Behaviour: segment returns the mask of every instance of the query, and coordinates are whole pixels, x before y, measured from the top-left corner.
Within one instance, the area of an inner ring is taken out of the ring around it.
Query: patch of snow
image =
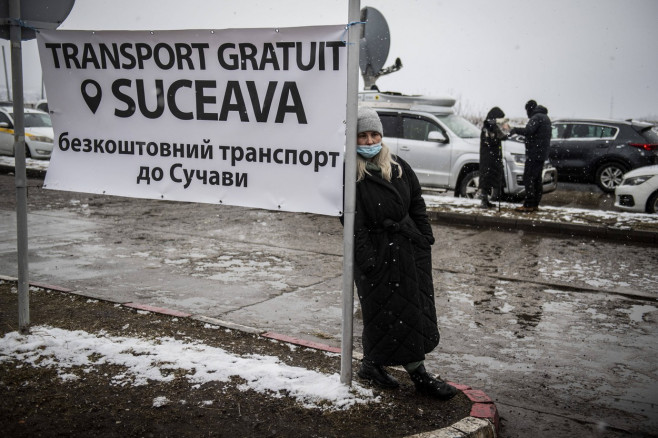
[[[188,259],[177,259],[179,260],[164,259],[164,263],[166,264],[173,265],[184,265],[190,262],[189,261]]]
[[[351,388],[341,383],[338,374],[329,375],[281,363],[277,357],[258,355],[237,356],[215,347],[211,347],[197,342],[185,342],[168,337],[164,337],[154,341],[131,337],[121,337],[67,330],[45,326],[34,326],[30,335],[22,335],[17,332],[7,333],[0,341],[0,363],[14,360],[36,367],[45,367],[57,369],[61,379],[71,379],[72,367],[81,367],[84,372],[92,372],[97,364],[112,364],[122,366],[126,369],[111,379],[114,385],[144,385],[151,381],[167,382],[175,379],[173,370],[185,370],[178,374],[194,385],[212,381],[228,382],[233,376],[244,379],[241,389],[255,391],[277,397],[289,396],[295,398],[303,407],[330,410],[347,409],[357,404],[380,402],[371,390],[354,383]],[[170,400],[159,397],[153,401],[156,408]]]
[[[501,313],[508,313],[512,311],[515,307],[509,304],[510,303],[505,303],[502,307],[498,308]]]
[[[618,211],[607,211],[578,208],[546,206],[542,205],[539,211],[533,214],[532,218],[541,221],[587,224],[594,222],[606,223],[608,227],[618,229],[629,229],[636,223],[658,224],[658,214],[652,214]],[[519,214],[513,211],[517,204],[501,202],[501,212],[498,208],[486,209],[479,209],[480,200],[452,196],[452,194],[436,195],[425,195],[423,197],[428,208],[435,208],[451,212],[465,214],[475,214],[483,216],[494,216],[506,218],[518,218]]]
[[[158,396],[160,397],[156,397],[153,401],[153,405],[152,406],[157,408],[165,406],[169,404],[170,404],[170,401],[167,397],[163,396]]]

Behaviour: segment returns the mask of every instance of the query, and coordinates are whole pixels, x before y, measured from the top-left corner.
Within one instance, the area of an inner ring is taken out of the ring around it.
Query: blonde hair
[[[402,174],[402,169],[400,165],[393,160],[389,148],[382,142],[382,150],[372,159],[372,163],[376,164],[381,170],[382,178],[390,182],[392,177],[392,164],[398,167],[398,178],[401,178]],[[371,175],[371,173],[367,170],[366,165],[368,161],[357,153],[357,181],[363,180],[366,174]]]

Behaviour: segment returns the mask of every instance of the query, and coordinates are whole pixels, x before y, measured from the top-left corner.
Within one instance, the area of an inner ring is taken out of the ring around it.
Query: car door
[[[552,132],[549,153],[549,159],[552,165],[557,169],[560,176],[564,176],[568,173],[565,166],[565,162],[568,152],[566,142],[571,130],[571,124],[567,123],[552,123]]]
[[[433,132],[438,132],[443,140],[448,138],[444,130],[436,121],[424,116],[402,113],[401,118],[401,137],[398,141],[398,154],[409,163],[423,186],[434,187],[444,187],[448,185],[449,181],[451,157],[450,147],[446,146],[448,141],[430,140],[429,135]]]
[[[616,135],[616,128],[591,123],[579,122],[573,123],[554,123],[553,128],[553,134],[555,138],[551,140],[551,148],[549,154],[550,161],[556,167],[559,175],[569,176],[573,179],[583,181],[590,180],[595,164],[601,156],[605,155],[610,145],[610,140]]]
[[[393,155],[398,155],[398,140],[401,130],[399,117],[397,112],[384,112],[380,111],[378,114],[382,123],[383,129],[383,142],[390,150]]]
[[[8,125],[4,127],[0,127],[0,154],[5,155],[9,155],[13,156],[14,138],[14,134],[13,125],[11,119],[4,112],[0,112],[0,123],[5,123]]]

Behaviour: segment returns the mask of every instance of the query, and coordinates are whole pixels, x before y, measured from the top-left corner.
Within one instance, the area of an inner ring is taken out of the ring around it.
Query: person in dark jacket
[[[552,130],[550,118],[548,116],[548,111],[545,107],[538,105],[534,100],[530,100],[526,103],[525,107],[529,120],[525,128],[513,128],[509,134],[517,134],[525,136],[525,145],[526,159],[524,173],[525,198],[523,206],[516,208],[516,211],[523,212],[537,212],[543,192],[542,177],[544,163],[548,157]]]
[[[431,248],[434,240],[419,182],[411,167],[402,158],[392,155],[382,140],[382,124],[376,112],[370,107],[360,107],[358,114],[356,197],[354,249],[354,276],[363,316],[363,333],[362,338],[364,357],[357,373],[359,377],[383,388],[396,388],[400,383],[386,371],[385,366],[403,365],[418,391],[445,400],[457,394],[456,388],[429,374],[424,367],[424,357],[438,345],[439,338],[432,277]]]
[[[504,176],[502,149],[502,140],[507,139],[507,134],[503,131],[508,129],[507,121],[504,112],[498,107],[494,107],[489,111],[483,124],[480,140],[480,157],[479,170],[480,174],[479,181],[480,194],[482,201],[481,208],[490,208],[494,206],[489,200],[490,195],[493,201],[499,200],[502,191]]]

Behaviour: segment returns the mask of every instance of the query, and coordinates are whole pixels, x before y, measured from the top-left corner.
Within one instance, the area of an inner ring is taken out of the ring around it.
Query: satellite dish
[[[402,66],[401,60],[397,57],[395,65],[382,69],[385,63],[389,53],[390,45],[390,35],[388,25],[383,15],[377,9],[370,7],[366,7],[361,10],[361,21],[365,22],[360,40],[360,55],[359,62],[365,88],[370,89],[376,88],[375,83],[378,77],[399,70]]]
[[[389,28],[385,19],[381,13],[376,9],[371,7],[366,7],[361,10],[361,21],[366,23],[363,27],[362,35],[360,41],[360,67],[363,73],[375,74],[382,68],[388,56],[390,47],[390,37]]]
[[[69,14],[76,0],[20,0],[20,18],[22,23],[21,40],[30,40],[36,38],[36,29],[56,29],[66,18]],[[3,23],[0,26],[0,38],[10,40],[10,29],[9,20],[17,17],[9,17],[9,0],[0,0],[0,21]]]

